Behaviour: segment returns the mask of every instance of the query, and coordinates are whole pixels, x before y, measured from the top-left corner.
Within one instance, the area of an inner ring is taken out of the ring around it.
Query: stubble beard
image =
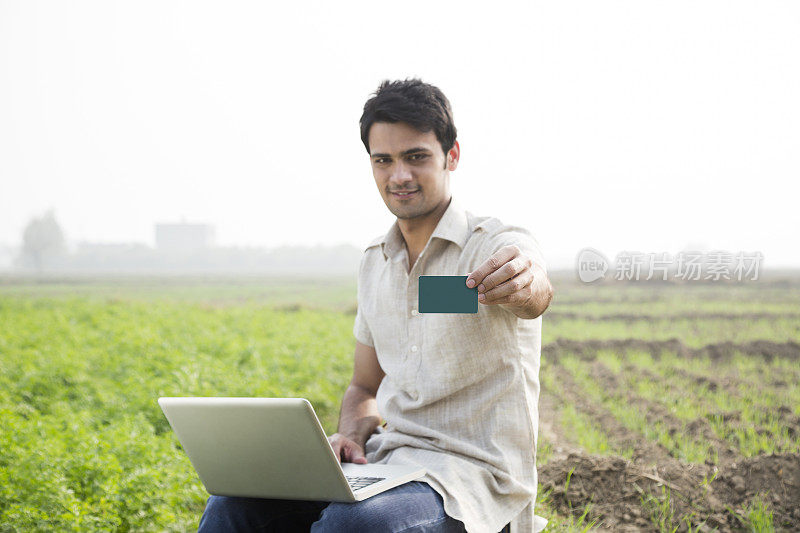
[[[399,219],[408,220],[426,216],[433,212],[435,208],[426,206],[424,202],[425,199],[421,188],[418,194],[422,197],[416,200],[420,200],[417,205],[399,205],[393,204],[394,198],[390,194],[390,203],[389,201],[390,211]]]

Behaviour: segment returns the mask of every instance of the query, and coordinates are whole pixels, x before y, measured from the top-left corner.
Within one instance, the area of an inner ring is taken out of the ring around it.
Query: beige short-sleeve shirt
[[[417,312],[419,275],[467,275],[503,246],[514,243],[544,269],[545,264],[537,242],[525,228],[503,224],[497,218],[475,216],[465,211],[453,198],[410,273],[408,269],[408,252],[396,221],[384,237],[376,238],[366,249],[359,268],[358,287],[358,307],[353,333],[359,342],[374,347],[385,376],[376,394],[378,409],[385,422],[366,442],[366,457],[370,463],[419,465],[427,469],[424,480],[442,496],[446,513],[464,523],[468,533],[497,533],[510,521],[512,533],[539,531],[547,522],[533,514],[537,487],[536,457],[541,319],[520,319],[503,306],[479,304],[478,314],[421,314]]]

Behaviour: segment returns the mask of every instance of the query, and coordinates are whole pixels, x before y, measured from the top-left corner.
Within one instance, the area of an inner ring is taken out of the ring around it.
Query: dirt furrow
[[[727,342],[710,344],[700,348],[693,348],[686,345],[679,339],[674,338],[669,340],[657,341],[651,341],[639,339],[617,339],[603,340],[595,339],[579,341],[564,339],[560,339],[542,346],[542,356],[557,360],[560,354],[566,353],[575,355],[584,359],[594,359],[596,352],[602,350],[621,352],[633,350],[649,352],[654,358],[659,358],[662,352],[670,352],[682,357],[708,357],[714,361],[727,360],[737,353],[762,358],[767,362],[777,357],[793,360],[800,359],[800,344],[794,341],[778,342],[759,340],[742,343]]]
[[[691,321],[702,320],[746,320],[750,321],[757,320],[795,320],[800,319],[800,313],[783,313],[763,312],[746,314],[740,313],[704,313],[692,312],[680,314],[663,315],[624,313],[602,314],[592,314],[575,312],[550,310],[546,315],[547,321],[565,321],[569,320],[593,322],[621,321],[628,323],[640,321],[660,321],[687,320]]]

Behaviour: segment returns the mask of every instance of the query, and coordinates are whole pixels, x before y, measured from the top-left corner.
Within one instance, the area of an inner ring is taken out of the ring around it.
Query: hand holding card
[[[533,260],[516,245],[508,245],[499,250],[468,276],[467,286],[477,288],[480,302],[486,304],[504,304],[514,306],[527,306],[531,300],[533,294],[534,268]]]

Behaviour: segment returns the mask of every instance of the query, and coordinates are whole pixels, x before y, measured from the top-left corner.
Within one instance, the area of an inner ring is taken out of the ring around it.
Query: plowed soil
[[[687,464],[674,460],[663,462],[656,467],[648,468],[619,457],[602,457],[573,453],[562,459],[553,459],[539,469],[539,479],[545,489],[552,490],[550,500],[560,512],[567,514],[576,510],[581,512],[586,504],[592,503],[592,516],[601,519],[598,525],[616,531],[648,531],[654,528],[651,516],[656,501],[663,501],[665,493],[669,492],[670,511],[676,516],[694,515],[689,521],[694,528],[703,525],[702,531],[741,531],[744,523],[736,515],[744,516],[744,507],[756,494],[764,495],[772,506],[775,526],[790,531],[797,531],[800,525],[800,454],[772,455],[746,459],[720,466],[715,479],[704,485],[704,480],[711,479],[716,468],[708,465]],[[687,531],[689,524],[684,522],[679,525],[678,531]],[[648,496],[653,503],[647,504]]]
[[[706,418],[689,421],[679,420],[664,405],[642,398],[627,390],[625,383],[594,357],[598,350],[646,350],[656,358],[665,350],[687,357],[707,357],[724,362],[736,351],[768,361],[775,357],[800,358],[800,345],[792,342],[784,343],[757,341],[742,344],[724,343],[693,349],[678,340],[660,342],[630,339],[618,341],[557,341],[544,347],[542,357],[548,359],[560,388],[556,391],[542,389],[540,401],[540,432],[553,446],[553,453],[547,463],[539,466],[539,480],[545,490],[550,492],[549,505],[563,514],[582,514],[586,506],[591,504],[589,515],[600,529],[611,531],[654,531],[659,517],[679,531],[747,531],[747,508],[756,497],[765,502],[773,514],[773,522],[778,531],[800,531],[800,453],[774,454],[745,458],[730,443],[717,437]],[[718,462],[689,463],[671,455],[667,449],[622,425],[610,412],[586,395],[567,371],[558,364],[558,357],[566,352],[575,355],[586,361],[593,382],[633,405],[646,415],[648,421],[666,426],[671,433],[708,443],[718,454]],[[634,449],[633,461],[617,456],[595,456],[582,451],[572,436],[565,434],[559,423],[559,406],[571,404],[601,428],[614,449]],[[741,395],[738,378],[702,377],[683,372],[678,375],[693,378],[694,382]],[[774,411],[788,427],[790,435],[800,435],[800,419],[791,406],[780,406]],[[625,365],[623,372],[638,372],[644,380],[664,379],[655,373]],[[732,424],[740,423],[737,413],[721,413]]]

